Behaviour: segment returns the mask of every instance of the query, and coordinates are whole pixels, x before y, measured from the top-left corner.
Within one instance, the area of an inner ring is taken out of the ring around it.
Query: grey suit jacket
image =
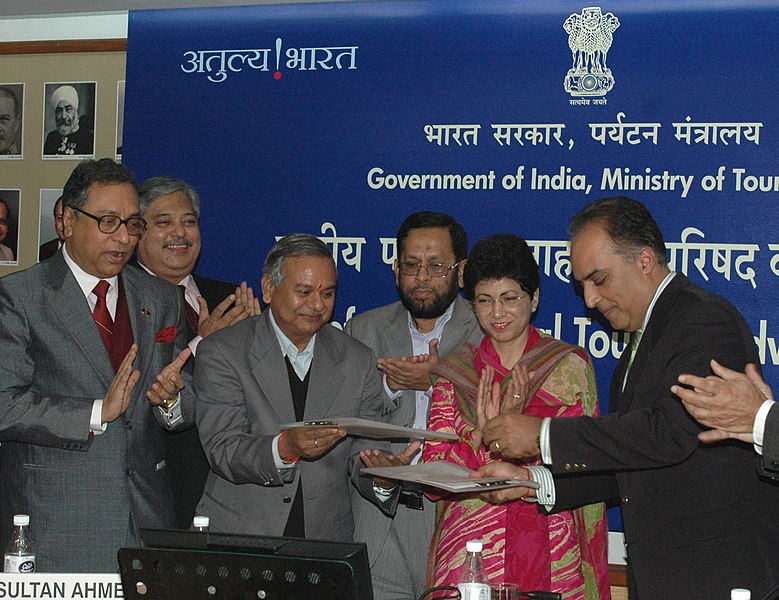
[[[292,483],[285,483],[275,465],[272,453],[272,442],[282,424],[296,421],[285,362],[266,309],[262,314],[211,334],[200,343],[195,368],[195,384],[197,392],[197,425],[211,469],[198,510],[199,514],[209,515],[212,531],[282,536],[299,482],[303,479],[305,527],[307,537],[351,542],[354,526],[349,497],[350,479],[368,499],[377,502],[370,477],[360,475],[359,450],[369,447],[390,447],[374,441],[346,437],[327,454],[314,461],[299,461]],[[306,420],[334,417],[359,417],[378,420],[383,402],[383,394],[373,355],[367,347],[331,326],[325,326],[317,334],[304,415]]]
[[[104,396],[115,373],[83,293],[60,252],[51,259],[0,279],[0,424],[0,470],[2,477],[0,492],[0,544],[6,544],[13,513],[29,513],[40,571],[117,572],[116,550],[120,547],[137,542],[138,527],[172,527],[171,489],[164,457],[164,431],[158,411],[152,408],[144,395],[157,375],[186,345],[186,322],[176,288],[131,266],[124,269],[123,278],[134,338],[140,349],[134,365],[141,373],[129,409],[100,435],[89,436],[90,415],[94,400]],[[183,425],[193,420],[194,401],[189,384],[182,394]],[[169,326],[177,326],[178,334],[173,342],[156,342],[156,333]],[[183,374],[186,382],[192,382],[186,366]]]
[[[355,316],[346,323],[345,331],[370,347],[378,357],[388,357],[399,358],[413,354],[411,335],[408,326],[408,312],[399,301]],[[483,336],[470,304],[459,296],[455,300],[451,319],[445,326],[439,345],[439,355],[443,357],[458,349],[466,342],[479,345]],[[358,541],[367,541],[371,563],[376,559],[388,535],[392,520],[381,516],[375,507],[353,494],[353,501],[357,530],[355,536]],[[386,422],[406,426],[413,426],[416,412],[416,391],[404,390],[397,399],[391,399],[384,393],[385,403],[381,419]],[[412,546],[417,548],[422,560],[426,560],[428,547],[423,542]],[[400,452],[405,448],[407,442],[393,443],[393,452]],[[435,515],[429,504],[426,508],[431,528]],[[410,553],[413,548],[409,546]]]

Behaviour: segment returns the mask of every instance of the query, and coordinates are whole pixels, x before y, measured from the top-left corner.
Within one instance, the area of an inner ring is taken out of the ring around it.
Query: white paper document
[[[360,418],[325,418],[325,419],[296,422],[281,425],[281,430],[310,427],[337,427],[346,430],[349,435],[378,439],[439,439],[454,440],[458,439],[456,434],[444,433],[373,421]]]
[[[438,488],[452,492],[480,492],[511,487],[525,487],[538,489],[539,485],[533,481],[521,479],[509,479],[497,477],[486,477],[479,479],[472,479],[468,476],[474,471],[446,461],[434,461],[415,465],[393,467],[363,468],[360,472],[383,478],[413,482]]]

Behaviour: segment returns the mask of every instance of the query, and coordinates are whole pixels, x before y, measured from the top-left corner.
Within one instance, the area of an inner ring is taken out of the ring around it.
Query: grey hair
[[[277,287],[282,283],[284,277],[283,264],[284,259],[291,257],[320,257],[329,258],[335,266],[330,248],[318,238],[308,234],[296,233],[288,235],[277,241],[266,257],[263,268],[263,275],[267,276],[273,285]]]
[[[141,184],[138,191],[141,216],[144,216],[150,205],[158,198],[172,193],[181,192],[189,199],[195,214],[198,219],[200,218],[200,199],[198,194],[195,189],[183,180],[168,176],[156,176],[148,179]]]

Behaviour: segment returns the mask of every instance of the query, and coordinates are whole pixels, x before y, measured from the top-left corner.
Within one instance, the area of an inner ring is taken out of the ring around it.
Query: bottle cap
[[[475,552],[482,552],[483,548],[483,544],[482,541],[477,540],[473,541],[468,541],[466,544],[466,551],[470,553]]]
[[[13,521],[15,526],[28,526],[30,522],[30,518],[29,515],[23,514],[14,515]]]
[[[198,528],[209,527],[210,520],[208,516],[201,516],[199,515],[194,517],[193,522],[193,527]]]
[[[745,589],[741,588],[735,588],[731,590],[731,600],[751,600],[751,594],[750,590]]]

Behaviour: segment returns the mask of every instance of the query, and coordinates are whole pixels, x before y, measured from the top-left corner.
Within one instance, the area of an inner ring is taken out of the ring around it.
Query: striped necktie
[[[107,280],[100,280],[93,289],[92,291],[97,297],[97,301],[93,313],[93,317],[97,325],[103,339],[106,348],[110,353],[112,344],[113,328],[114,323],[107,306],[106,297],[110,286]]]
[[[625,384],[633,362],[643,334],[643,330],[640,329],[631,334],[630,347],[630,354],[623,381],[622,389],[624,390]]]

